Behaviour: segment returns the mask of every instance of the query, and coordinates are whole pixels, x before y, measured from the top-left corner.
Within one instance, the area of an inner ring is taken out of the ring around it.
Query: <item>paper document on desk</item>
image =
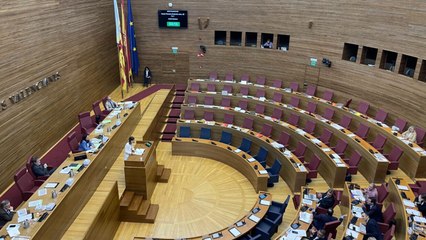
[[[415,204],[409,200],[405,199],[403,199],[403,204],[408,207],[415,207]]]
[[[7,233],[8,233],[10,237],[15,237],[20,235],[19,228],[20,228],[20,224],[9,224],[7,228],[6,227]]]
[[[317,138],[312,138],[311,141],[316,144],[321,144],[322,142]]]
[[[361,208],[363,207],[353,206],[352,208],[352,212],[357,213],[361,213],[365,211]]]
[[[306,132],[304,130],[300,129],[296,129],[296,132],[301,135],[304,135]]]
[[[241,152],[241,150],[237,148],[237,149],[234,150],[235,153],[237,153]]]
[[[408,214],[418,216],[419,216],[420,218],[421,214],[419,211],[412,209],[407,208],[406,211]]]
[[[55,182],[50,182],[46,184],[45,187],[46,188],[56,188],[59,183]]]
[[[365,197],[363,196],[354,196],[355,199],[363,202],[366,201]]]
[[[354,190],[351,190],[352,195],[357,196],[363,196],[363,192],[361,190],[357,189],[352,189]]]
[[[359,227],[359,232],[365,234],[366,232],[366,226],[363,224],[362,223]]]
[[[260,218],[253,214],[248,217],[251,221],[256,222],[256,223],[260,221]]]
[[[312,215],[306,212],[300,212],[299,215],[299,220],[306,223],[310,224],[312,220],[311,216]]]
[[[241,235],[241,232],[237,229],[234,227],[230,229],[229,228],[229,232],[235,237]]]
[[[146,149],[137,148],[135,151],[135,155],[139,155],[139,156],[143,155],[143,154],[145,150]]]
[[[355,135],[357,134],[351,133],[347,135],[347,136],[352,138],[357,136]]]
[[[331,151],[331,149],[329,148],[322,148],[322,151],[327,152]]]
[[[399,190],[403,190],[406,191],[410,189],[406,186],[402,185],[397,185],[397,186]]]
[[[27,215],[28,213],[26,208],[22,208],[24,209],[21,209],[16,212],[19,218],[20,217]]]
[[[70,172],[71,168],[67,167],[64,168],[59,172],[63,174],[68,174]]]
[[[280,240],[300,240],[301,238],[301,236],[299,236],[296,234],[289,232],[291,233],[287,233],[287,235],[280,238]]]
[[[421,223],[426,223],[426,218],[422,217],[414,216],[413,220],[416,222]]]
[[[259,173],[263,175],[266,174],[267,174],[269,173],[265,170],[259,170]]]
[[[30,214],[26,214],[21,216],[18,216],[18,222],[20,223],[26,220],[28,220],[32,219],[32,215],[33,216],[30,212]]]
[[[269,206],[271,205],[271,201],[264,200],[260,200],[260,204],[262,205]]]
[[[313,203],[313,201],[312,200],[304,199],[302,201],[303,204],[312,205]]]
[[[38,192],[38,196],[42,196],[47,194],[47,189],[43,188],[41,189],[39,189]]]
[[[42,205],[43,201],[44,200],[39,199],[39,200],[30,201],[28,204],[28,207],[35,207],[39,205]]]
[[[282,148],[285,146],[275,141],[270,144],[275,148]]]
[[[250,162],[255,162],[257,160],[253,158],[248,158],[250,159],[246,159]]]
[[[377,159],[380,161],[387,161],[386,157],[380,153],[375,153],[374,155],[376,158]]]
[[[298,164],[298,166],[301,172],[303,172],[307,171],[306,167],[302,164]]]
[[[350,236],[354,238],[355,239],[357,239],[359,234],[359,233],[350,229],[347,229],[346,232],[346,236]]]

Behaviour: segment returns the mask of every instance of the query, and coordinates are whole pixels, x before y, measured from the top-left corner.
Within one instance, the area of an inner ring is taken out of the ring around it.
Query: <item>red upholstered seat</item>
[[[196,104],[197,102],[197,97],[195,96],[188,96],[187,99],[187,103],[190,104]]]
[[[213,71],[214,72],[210,72],[209,77],[210,80],[216,80],[218,76],[217,72]]]
[[[78,115],[81,129],[82,134],[86,134],[89,135],[97,126],[97,125],[94,121],[90,115],[90,112],[85,112],[81,113]]]
[[[248,101],[244,100],[240,100],[238,104],[238,107],[244,110],[247,110],[248,106]]]
[[[317,87],[316,85],[308,85],[306,90],[306,94],[311,96],[315,96],[316,91]]]
[[[300,116],[298,115],[296,115],[292,113],[291,115],[290,113],[290,116],[288,120],[288,123],[292,125],[297,127],[299,122]]]
[[[244,118],[243,122],[243,126],[241,127],[246,128],[252,130],[253,130],[253,124],[254,120],[250,118]]]
[[[103,119],[108,115],[109,111],[106,110],[102,111],[100,107],[100,103],[101,101],[99,100],[97,101],[92,104],[92,108],[95,114],[95,115],[100,116],[101,119]]]
[[[280,88],[282,87],[282,81],[280,80],[273,80],[273,87]]]
[[[299,84],[297,82],[293,82],[291,83],[290,84],[290,89],[292,89],[292,91],[298,92],[299,88]]]
[[[231,99],[229,98],[222,98],[221,105],[221,106],[226,107],[231,107]]]
[[[360,102],[358,106],[357,111],[364,114],[367,114],[367,112],[369,108],[370,104],[369,106],[369,103],[365,102]]]
[[[207,121],[214,121],[214,112],[211,112],[207,111],[205,112],[204,113],[204,119]]]
[[[209,83],[208,85],[207,83],[207,91],[211,92],[215,92],[216,90],[216,85],[214,84]]]
[[[190,120],[194,120],[195,118],[195,111],[191,110],[185,110],[184,115],[184,119]]]
[[[260,98],[261,97],[265,97],[266,95],[265,90],[263,89],[258,89],[256,92],[256,97]]]
[[[299,107],[300,99],[297,97],[291,97],[290,104],[291,106],[295,107]]]
[[[168,115],[168,117],[173,118],[179,118],[180,116],[181,110],[179,109],[171,109]]]
[[[263,76],[258,76],[256,79],[256,83],[260,85],[265,85],[266,81],[266,78]]]
[[[324,113],[323,116],[324,118],[328,120],[332,120],[334,115],[334,110],[330,108],[326,108]]]
[[[177,124],[166,124],[166,127],[164,129],[163,133],[164,133],[168,134],[175,133],[177,128],[176,125]]]
[[[214,98],[211,96],[205,96],[204,100],[204,104],[207,105],[214,105]]]
[[[312,102],[308,102],[307,111],[310,113],[314,113],[316,112],[317,104],[317,103]]]
[[[265,105],[261,104],[256,104],[255,108],[255,112],[259,114],[264,114],[265,109]]]
[[[243,95],[249,95],[249,88],[247,86],[243,86],[241,87],[240,88],[240,93]]]
[[[272,125],[268,124],[264,123],[266,124],[263,124],[262,128],[261,133],[262,134],[265,136],[270,137],[272,133],[273,127],[272,129]]]
[[[232,93],[233,89],[232,85],[225,85],[224,84],[223,91],[226,91],[228,93]]]
[[[283,97],[283,95],[281,93],[275,92],[273,96],[273,101],[277,102],[281,102]]]
[[[227,81],[233,81],[234,77],[233,73],[232,72],[228,72],[227,74],[226,72],[225,79]]]
[[[18,171],[19,172],[15,174],[14,179],[21,193],[24,200],[25,201],[27,201],[31,196],[31,195],[35,193],[40,186],[44,181],[42,180],[35,180],[27,170],[26,168],[22,168],[22,169]]]
[[[200,84],[198,83],[191,83],[190,87],[190,91],[196,91],[196,92],[200,91]]]
[[[241,81],[245,81],[249,82],[249,75],[247,74],[243,74],[241,77]]]
[[[279,120],[281,119],[283,112],[283,110],[279,108],[275,108],[274,107],[273,112],[271,117]]]
[[[80,152],[78,149],[79,149],[79,145],[78,141],[76,137],[76,134],[77,133],[73,132],[72,133],[68,135],[67,140],[68,145],[70,149],[73,153]]]
[[[326,90],[323,95],[323,99],[327,100],[328,101],[332,101],[333,95],[334,95],[333,91],[327,90]]]
[[[172,102],[174,104],[182,104],[184,101],[184,96],[175,96],[175,97]]]

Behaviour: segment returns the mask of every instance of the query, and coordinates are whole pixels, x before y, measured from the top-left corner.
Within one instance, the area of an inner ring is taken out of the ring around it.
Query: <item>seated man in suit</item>
[[[4,226],[7,222],[11,221],[15,212],[14,213],[13,208],[10,204],[10,201],[8,200],[3,200],[0,204],[0,227]]]
[[[416,198],[415,203],[419,211],[422,213],[423,217],[426,217],[426,193],[422,193],[424,194],[421,194]]]
[[[366,202],[363,207],[364,212],[366,212],[370,217],[378,222],[382,222],[383,221],[383,217],[381,209],[381,207],[377,205],[376,200],[375,198],[368,198]]]
[[[33,156],[31,160],[32,166],[31,164],[31,169],[36,176],[39,177],[46,176],[50,176],[56,169],[57,168],[47,167],[49,166],[45,163],[46,164],[42,164],[40,158],[35,156]]]
[[[335,207],[334,206],[334,202],[335,200],[333,194],[333,189],[329,189],[325,194],[319,193],[317,193],[317,197],[319,200],[318,205],[319,203],[319,207],[327,209]]]
[[[329,222],[335,221],[338,219],[332,215],[334,212],[332,208],[328,208],[330,209],[327,209],[327,213],[318,214],[314,215],[313,222],[313,227],[314,227],[318,230],[320,230],[324,228],[325,224]]]
[[[383,237],[378,224],[377,221],[369,217],[369,215],[365,213],[362,213],[362,215],[365,221],[366,230],[366,234],[364,235],[363,240],[367,240],[371,237],[373,237],[377,239],[378,240],[382,240],[383,238]]]
[[[115,102],[108,96],[106,102],[105,101],[105,106],[106,110],[111,111],[115,108],[119,107],[117,106],[119,105]]]
[[[313,229],[311,229],[308,234],[309,237],[303,237],[302,240],[325,240],[327,239],[325,235],[326,233],[326,231],[324,230],[319,230],[317,231]]]

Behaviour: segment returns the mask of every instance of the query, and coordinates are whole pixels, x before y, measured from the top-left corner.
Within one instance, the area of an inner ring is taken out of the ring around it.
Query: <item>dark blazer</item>
[[[377,222],[381,222],[383,221],[383,217],[382,213],[381,208],[377,205],[376,204],[371,206],[367,204],[364,205],[366,214],[371,218],[377,221]]]
[[[376,220],[370,218],[367,223],[366,226],[366,233],[363,238],[363,240],[367,240],[370,237],[374,237],[378,240],[382,240],[383,238],[383,237],[377,222],[376,221]]]
[[[45,169],[43,165],[39,165],[33,164],[32,167],[31,166],[33,172],[37,177],[42,176],[48,176],[49,174],[49,172],[47,168],[46,167]]]
[[[333,208],[334,202],[334,198],[333,196],[329,197],[324,196],[324,197],[319,200],[319,207],[327,209],[332,208]]]
[[[426,203],[424,200],[422,203],[418,203],[416,204],[419,211],[422,213],[423,217],[426,217]]]
[[[7,211],[2,208],[0,208],[0,227],[3,226],[8,222],[12,220],[14,213],[9,211],[9,213],[7,213]]]
[[[320,230],[323,229],[326,223],[337,220],[337,218],[329,215],[327,214],[317,214],[316,216],[315,214],[313,221],[313,225],[314,225],[316,229]]]

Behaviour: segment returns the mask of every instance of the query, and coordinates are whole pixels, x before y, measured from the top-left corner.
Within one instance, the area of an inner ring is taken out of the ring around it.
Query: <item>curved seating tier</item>
[[[330,187],[342,188],[344,183],[347,170],[347,166],[340,157],[332,149],[310,134],[305,132],[305,131],[280,120],[274,120],[270,117],[265,116],[254,112],[249,112],[244,110],[217,106],[197,105],[184,105],[181,110],[183,114],[187,110],[195,111],[195,119],[202,119],[204,116],[204,111],[214,111],[216,119],[219,121],[224,121],[224,116],[226,113],[230,113],[234,115],[234,121],[236,126],[242,126],[245,118],[253,119],[253,130],[260,132],[263,124],[268,124],[272,126],[272,139],[279,139],[278,133],[285,132],[292,136],[290,145],[295,146],[297,142],[303,142],[308,148],[306,155],[313,157],[315,153],[322,160],[318,171]]]

